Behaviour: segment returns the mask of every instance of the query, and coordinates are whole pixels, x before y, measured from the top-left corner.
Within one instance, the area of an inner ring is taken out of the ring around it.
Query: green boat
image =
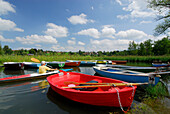
[[[48,65],[54,68],[61,68],[65,66],[65,62],[60,62],[54,61],[52,62],[47,62],[47,66]]]

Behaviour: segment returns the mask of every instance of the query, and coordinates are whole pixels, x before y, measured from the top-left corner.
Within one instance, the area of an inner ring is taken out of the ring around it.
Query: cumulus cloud
[[[113,38],[114,38],[114,37],[116,30],[115,29],[110,27],[111,26],[104,26],[103,30],[102,28],[102,34],[101,32],[102,37]]]
[[[116,0],[116,2],[120,4],[121,6],[122,4],[122,2],[120,0]]]
[[[48,27],[46,31],[45,32],[46,35],[58,38],[59,37],[67,37],[68,33],[68,29],[65,27],[56,25],[52,23],[47,23],[47,27]]]
[[[29,44],[27,45],[31,44],[40,43],[52,44],[56,44],[58,41],[54,38],[51,36],[44,35],[46,36],[40,35],[35,35],[37,34],[29,36],[23,37],[15,37],[17,38],[15,39],[23,44]]]
[[[116,40],[110,39],[96,40],[91,39],[90,42],[93,50],[102,50],[102,51],[106,50],[110,51],[117,50],[123,50],[127,49],[128,45],[130,40],[120,39]]]
[[[0,41],[5,42],[14,42],[14,40],[12,39],[8,39],[4,38],[1,34],[0,37]]]
[[[99,38],[100,37],[100,33],[97,29],[93,28],[91,28],[89,29],[83,30],[77,33],[79,35],[87,35],[95,38]]]
[[[74,40],[69,40],[66,42],[70,45],[75,45],[76,43],[76,41]]]
[[[142,31],[137,30],[133,29],[129,29],[131,30],[121,31],[120,31],[115,35],[119,38],[122,39],[126,39],[140,41],[147,38],[148,35]]]
[[[13,21],[7,20],[0,18],[0,31],[14,31],[23,32],[24,30],[16,27],[16,25]]]
[[[147,0],[129,0],[129,4],[127,6],[123,7],[123,10],[129,12],[130,12],[130,14],[124,15],[118,15],[117,18],[124,19],[126,19],[130,17],[133,18],[140,18],[151,17],[155,17],[156,13],[156,12],[151,9],[147,7],[148,3]],[[117,0],[117,2],[119,1],[121,0]]]
[[[80,41],[77,43],[80,45],[84,45],[86,44]]]
[[[152,23],[152,21],[141,21],[140,24],[143,24]]]
[[[3,0],[0,0],[0,15],[4,15],[9,13],[7,12],[11,12],[15,13],[16,12],[14,8],[15,6]]]
[[[81,15],[74,15],[69,18],[68,19],[69,22],[75,25],[78,24],[86,24],[88,22],[94,23],[94,20],[88,19],[85,18],[88,16],[83,13],[79,14]]]

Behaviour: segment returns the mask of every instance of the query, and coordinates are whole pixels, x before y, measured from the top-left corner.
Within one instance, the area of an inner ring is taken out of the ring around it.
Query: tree
[[[1,42],[0,44],[0,55],[3,55],[4,51],[3,53],[3,50],[1,46]]]
[[[148,7],[149,5],[149,7],[154,9],[155,10],[159,11],[160,14],[164,14],[163,16],[159,16],[157,19],[157,20],[161,20],[164,22],[162,22],[156,26],[154,35],[157,36],[164,33],[165,34],[169,32],[170,22],[170,0],[150,0],[149,3]],[[164,10],[166,9],[167,11]]]
[[[7,46],[9,45],[5,45],[3,49],[4,53],[8,55],[11,55],[13,53],[12,49]]]
[[[169,40],[167,36],[166,38],[164,38],[161,40],[155,41],[154,44],[153,51],[155,55],[161,55],[170,54],[170,38]]]
[[[146,55],[152,55],[152,42],[151,44],[152,40],[150,39],[146,41],[145,40],[144,44],[146,51]]]
[[[146,51],[145,47],[143,43],[140,43],[138,50],[138,55],[146,55]]]
[[[129,45],[128,50],[131,56],[132,55],[137,55],[137,50],[138,52],[137,48],[138,44],[136,44],[133,40],[132,42],[130,41]]]

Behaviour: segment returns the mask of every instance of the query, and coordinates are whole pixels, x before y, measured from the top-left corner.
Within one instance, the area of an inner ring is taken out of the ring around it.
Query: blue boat
[[[137,66],[133,66],[119,65],[105,65],[108,67],[119,68],[129,70],[141,72],[148,73],[149,72],[153,72],[157,70],[157,68],[155,67],[145,67]]]
[[[28,62],[23,62],[24,64],[24,68],[39,68],[40,65],[41,67],[41,63]]]
[[[117,68],[106,67],[102,66],[103,67],[98,66],[94,66],[93,68],[96,73],[102,76],[106,77],[120,80],[128,82],[137,83],[148,83],[154,85],[155,85],[159,82],[160,78],[160,75],[155,74],[154,76],[154,74],[150,74],[138,72],[129,70],[125,70]]]
[[[170,64],[163,63],[159,64],[152,63],[152,66],[155,67],[170,67]]]
[[[96,62],[85,61],[81,61],[80,66],[95,66]]]

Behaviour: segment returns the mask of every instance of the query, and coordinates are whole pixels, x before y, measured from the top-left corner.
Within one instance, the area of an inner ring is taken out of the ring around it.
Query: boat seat
[[[76,90],[85,91],[93,91],[97,89],[97,87],[92,87],[94,88],[75,88]],[[98,81],[94,79],[95,80],[92,80],[85,83],[100,83]],[[88,86],[88,84],[81,84],[78,86]]]

